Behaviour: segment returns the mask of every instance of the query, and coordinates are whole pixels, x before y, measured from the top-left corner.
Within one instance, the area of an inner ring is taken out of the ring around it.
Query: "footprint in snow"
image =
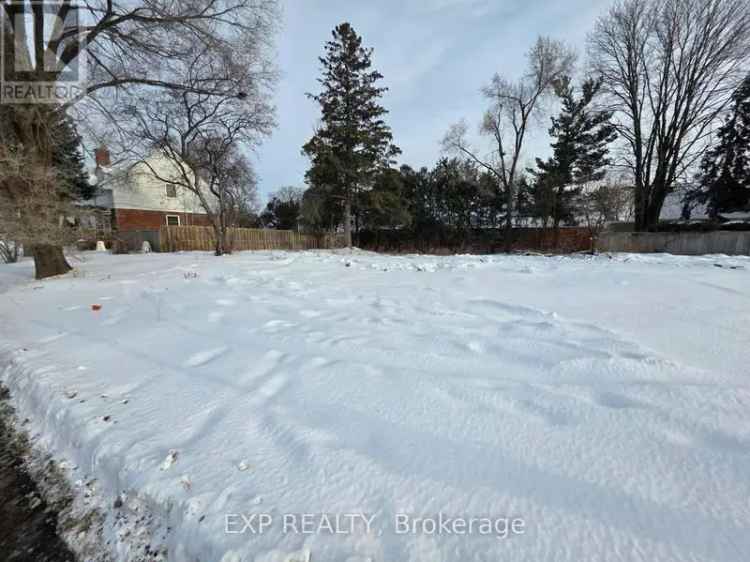
[[[638,402],[620,394],[609,392],[602,392],[595,396],[595,402],[602,407],[613,409],[621,409],[640,408],[644,406]]]
[[[296,327],[298,325],[295,323],[282,320],[272,320],[265,323],[263,327],[264,331],[268,333],[277,333],[284,330],[288,330]]]
[[[256,394],[250,398],[249,403],[254,406],[264,405],[282,391],[286,386],[288,381],[286,376],[281,375],[274,375],[257,389]]]
[[[300,316],[311,319],[319,317],[323,314],[322,313],[316,310],[308,310],[307,309],[299,311]]]
[[[210,362],[222,355],[228,350],[228,346],[222,346],[217,348],[201,351],[190,356],[184,363],[184,367],[196,367],[201,366]]]
[[[124,317],[124,314],[120,313],[115,313],[114,315],[107,319],[102,322],[103,327],[104,326],[112,326],[116,325],[122,321]]]
[[[332,365],[334,362],[329,359],[324,357],[314,357],[308,362],[308,366],[312,368],[320,368]]]
[[[260,379],[264,378],[278,368],[287,355],[282,352],[277,350],[270,350],[265,354],[252,370],[242,376],[238,381],[242,384],[248,386]]]
[[[67,332],[62,332],[57,334],[46,337],[39,340],[39,343],[44,344],[51,343],[62,338],[68,336]]]

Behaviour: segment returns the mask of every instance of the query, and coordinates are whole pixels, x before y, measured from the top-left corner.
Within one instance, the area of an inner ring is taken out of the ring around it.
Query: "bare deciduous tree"
[[[589,51],[593,69],[603,82],[603,92],[608,95],[619,135],[626,143],[624,163],[635,179],[635,222],[637,230],[651,230],[657,226],[663,203],[680,178],[687,174],[705,149],[705,142],[739,82],[745,75],[750,61],[747,55],[750,50],[750,4],[745,0],[619,0],[598,22],[589,39]]]
[[[233,100],[244,91],[250,107],[258,101],[254,94],[265,89],[268,83],[264,78],[273,76],[271,48],[279,13],[277,0],[82,0],[75,3],[65,0],[44,3],[25,0],[3,1],[0,16],[6,42],[15,46],[15,58],[27,62],[19,67],[34,67],[34,71],[14,76],[15,65],[6,65],[6,80],[58,84],[64,82],[66,73],[85,57],[88,79],[80,95],[55,107],[54,111],[71,111],[92,123],[99,120],[92,117],[95,113],[106,121],[115,136],[120,136],[118,127],[128,116],[117,110],[134,102],[147,104],[164,91],[183,94]],[[36,143],[44,123],[36,104],[16,104],[12,126],[19,143],[36,159],[44,158],[46,151]],[[204,81],[185,81],[175,68],[196,60],[196,51],[201,51]],[[78,6],[79,25],[68,25],[70,13]],[[58,263],[67,265],[60,245],[57,245]],[[61,266],[55,273],[64,273],[66,268]],[[38,166],[47,167],[49,163],[41,162]],[[49,14],[50,7],[57,13]]]
[[[486,156],[470,146],[467,139],[468,125],[463,121],[451,127],[443,140],[443,150],[459,153],[468,157],[490,173],[497,181],[497,199],[505,204],[505,227],[504,244],[506,252],[510,251],[514,208],[523,147],[528,132],[543,97],[552,90],[553,86],[562,76],[570,74],[576,58],[575,53],[561,42],[540,36],[527,55],[529,67],[526,75],[518,81],[510,81],[496,73],[489,85],[483,88],[482,92],[490,105],[484,116],[480,129],[481,133],[491,138],[493,146],[490,154]]]
[[[126,134],[132,141],[132,150],[147,167],[153,176],[160,181],[177,185],[195,196],[206,213],[214,229],[217,256],[231,251],[231,242],[227,237],[228,228],[236,223],[238,213],[255,187],[255,177],[248,161],[240,152],[240,147],[253,144],[273,126],[273,111],[266,101],[262,89],[251,94],[240,90],[234,97],[218,96],[203,92],[193,92],[190,84],[207,84],[211,79],[202,60],[204,53],[200,52],[193,61],[180,70],[185,87],[183,91],[165,90],[161,97],[148,103],[134,103],[130,109],[133,117],[132,126]],[[155,165],[150,157],[160,155],[159,161],[169,163],[166,167]]]
[[[232,250],[226,232],[235,221],[238,210],[256,184],[249,162],[240,154],[240,147],[252,147],[274,127],[274,111],[268,99],[277,75],[260,62],[265,61],[263,53],[255,53],[256,63],[251,67],[234,69],[233,53],[226,52],[218,64],[227,66],[226,71],[246,78],[235,82],[234,96],[213,94],[215,89],[226,87],[224,76],[217,77],[215,56],[203,47],[192,50],[192,56],[177,62],[170,71],[180,88],[163,90],[155,97],[152,93],[147,100],[133,95],[128,106],[129,126],[121,129],[130,146],[130,152],[149,168],[153,176],[161,181],[178,185],[195,196],[214,227],[217,256]],[[169,164],[165,171],[151,164],[150,157],[156,154]]]
[[[32,151],[8,138],[7,130],[0,133],[0,236],[3,258],[7,261],[15,261],[18,256],[18,245],[23,242],[26,251],[34,254],[37,279],[69,271],[71,267],[56,249],[61,245],[72,242],[75,238],[75,232],[67,221],[75,215],[70,187],[64,173],[52,165],[53,157],[51,153],[59,132],[53,121],[47,121],[46,126],[37,128],[37,151]]]
[[[588,185],[584,187],[576,202],[576,207],[591,238],[591,250],[595,250],[597,238],[608,223],[623,221],[632,218],[632,187],[618,181],[614,181],[598,185]]]

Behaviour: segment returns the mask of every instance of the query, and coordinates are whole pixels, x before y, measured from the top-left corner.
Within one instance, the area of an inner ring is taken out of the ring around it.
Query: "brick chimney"
[[[95,161],[97,169],[98,168],[111,166],[110,153],[106,146],[103,145],[96,149],[95,150]]]

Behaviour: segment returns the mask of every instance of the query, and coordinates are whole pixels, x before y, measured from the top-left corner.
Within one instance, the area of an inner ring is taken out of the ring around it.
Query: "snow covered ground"
[[[104,536],[118,561],[142,559],[146,543],[150,560],[165,558],[175,562],[302,561],[328,562],[555,561],[742,562],[750,552],[750,258],[606,255],[598,258],[377,256],[372,254],[262,252],[219,258],[199,253],[120,256],[84,254],[75,274],[42,282],[29,281],[31,265],[0,266],[0,372],[38,448],[52,452],[76,490],[105,513]],[[431,527],[441,517],[450,521],[443,529]]]

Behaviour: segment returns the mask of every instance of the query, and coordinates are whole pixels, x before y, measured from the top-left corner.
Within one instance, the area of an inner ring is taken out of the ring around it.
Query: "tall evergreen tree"
[[[393,143],[392,132],[383,119],[387,112],[378,101],[388,89],[376,86],[382,75],[371,67],[372,50],[362,46],[362,40],[349,23],[342,23],[333,30],[332,39],[325,44],[325,56],[321,57],[322,77],[318,80],[323,90],[318,95],[307,94],[321,106],[321,126],[303,148],[303,152],[311,159],[311,166],[306,175],[307,182],[313,187],[328,190],[331,199],[341,201],[343,208],[344,231],[347,245],[351,246],[351,232],[352,214],[359,211],[353,208],[359,201],[359,194],[370,186],[378,172],[391,165],[400,151]]]
[[[718,143],[706,153],[702,161],[699,176],[700,190],[691,197],[707,205],[710,216],[715,217],[721,213],[748,209],[750,205],[750,75],[748,75],[734,94],[729,115],[717,134]]]
[[[600,180],[606,173],[605,168],[609,164],[608,145],[616,139],[615,127],[610,123],[612,112],[595,110],[591,106],[602,85],[601,81],[589,79],[584,82],[581,89],[581,96],[577,99],[569,77],[565,77],[556,84],[556,93],[561,100],[562,110],[558,116],[552,118],[552,126],[548,132],[555,140],[552,144],[553,156],[546,161],[537,158],[536,185],[551,195],[551,217],[556,233],[561,222],[571,222],[575,220],[575,201],[584,184]]]
[[[67,185],[70,196],[79,199],[88,199],[94,196],[95,188],[89,183],[81,150],[81,140],[75,128],[73,121],[68,115],[61,117],[58,124],[54,150],[52,156],[53,164],[61,178]]]

